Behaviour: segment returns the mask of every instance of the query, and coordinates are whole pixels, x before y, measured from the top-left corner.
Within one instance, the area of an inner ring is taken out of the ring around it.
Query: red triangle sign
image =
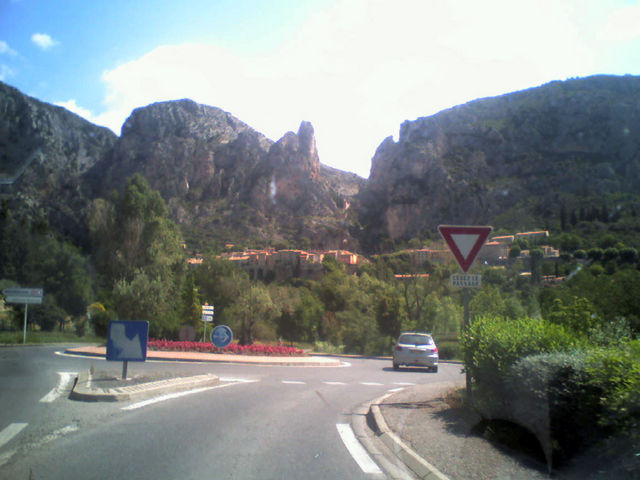
[[[448,245],[455,258],[465,274],[469,269],[492,230],[491,226],[460,226],[440,225],[438,228],[441,235]]]

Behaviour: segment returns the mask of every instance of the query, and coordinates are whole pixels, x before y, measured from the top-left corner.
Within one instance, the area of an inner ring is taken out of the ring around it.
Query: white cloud
[[[0,64],[0,81],[4,81],[10,77],[15,75],[15,74],[14,70],[7,66],[8,65]]]
[[[451,2],[444,0],[406,0],[395,2],[379,0],[350,0],[338,2],[331,7],[312,16],[287,43],[258,57],[234,54],[214,45],[192,44],[159,46],[141,57],[104,72],[103,79],[106,86],[105,112],[95,118],[96,122],[108,126],[117,132],[133,108],[157,101],[185,98],[224,109],[276,141],[286,130],[296,130],[301,120],[311,121],[315,128],[321,162],[366,176],[374,150],[385,137],[396,132],[403,121],[426,115],[480,97],[496,95],[541,84],[551,80],[597,73],[592,41],[586,39],[582,3],[545,0],[534,2],[514,2],[510,0]]]
[[[42,50],[48,50],[53,47],[59,44],[59,41],[55,40],[49,35],[45,33],[34,33],[31,37],[31,41]]]
[[[97,119],[91,110],[84,108],[77,104],[76,99],[72,99],[65,101],[55,102],[55,105],[60,106],[80,116],[93,123],[96,123]]]
[[[3,41],[0,40],[0,55],[4,54],[8,55],[13,56],[17,55],[17,52],[11,48],[10,47],[7,42]]]

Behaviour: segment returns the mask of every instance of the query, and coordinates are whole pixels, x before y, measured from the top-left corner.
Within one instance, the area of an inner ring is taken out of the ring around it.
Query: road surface
[[[340,367],[285,367],[221,364],[129,363],[129,374],[162,371],[184,376],[208,373],[218,375],[222,381],[218,386],[175,398],[160,397],[151,401],[100,403],[72,401],[68,397],[74,373],[93,367],[97,370],[121,374],[121,363],[58,355],[63,346],[0,347],[0,479],[200,479],[204,478],[227,479],[361,479],[384,478],[383,474],[364,469],[349,447],[348,432],[352,412],[362,403],[404,386],[459,378],[461,366],[442,364],[437,374],[419,370],[393,371],[390,360],[344,358],[347,363]]]

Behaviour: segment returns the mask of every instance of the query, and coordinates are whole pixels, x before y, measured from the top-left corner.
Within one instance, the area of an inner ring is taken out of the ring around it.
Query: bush
[[[89,316],[95,335],[101,337],[106,337],[108,333],[108,326],[113,317],[111,313],[106,310],[104,306],[100,303],[97,302],[92,304],[88,308]]]
[[[511,369],[505,383],[501,415],[515,421],[536,433],[555,465],[610,437],[625,437],[633,439],[640,429],[640,341],[629,341],[614,347],[589,347],[569,352],[554,352],[528,356],[518,361]]]
[[[587,371],[589,375],[589,386],[602,392],[599,398],[600,413],[598,423],[612,433],[620,431],[638,433],[640,429],[640,340],[633,340],[617,346],[591,349],[587,359]]]
[[[457,359],[461,358],[461,350],[459,346],[458,342],[447,341],[449,342],[437,342],[438,349],[439,353],[439,359],[446,360]]]
[[[494,317],[481,317],[473,322],[461,337],[461,345],[464,351],[465,367],[478,387],[490,395],[502,397],[505,390],[504,381],[509,374],[512,366],[521,359],[530,355],[569,350],[575,345],[576,341],[565,329],[562,325],[552,324],[542,319],[526,318],[511,320]]]
[[[572,352],[557,352],[534,355],[523,358],[514,365],[506,382],[509,394],[509,408],[510,414],[531,430],[537,432],[540,440],[555,465],[589,446],[602,436],[597,420],[601,410],[599,404],[601,389],[590,383],[587,365],[587,354],[583,351],[577,350]]]

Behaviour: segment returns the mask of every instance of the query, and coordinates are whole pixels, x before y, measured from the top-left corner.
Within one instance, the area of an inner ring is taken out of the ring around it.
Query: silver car
[[[406,332],[401,334],[396,343],[393,354],[393,368],[397,370],[402,365],[427,367],[436,373],[438,370],[438,364],[439,360],[438,349],[431,335],[426,333],[412,332]]]

